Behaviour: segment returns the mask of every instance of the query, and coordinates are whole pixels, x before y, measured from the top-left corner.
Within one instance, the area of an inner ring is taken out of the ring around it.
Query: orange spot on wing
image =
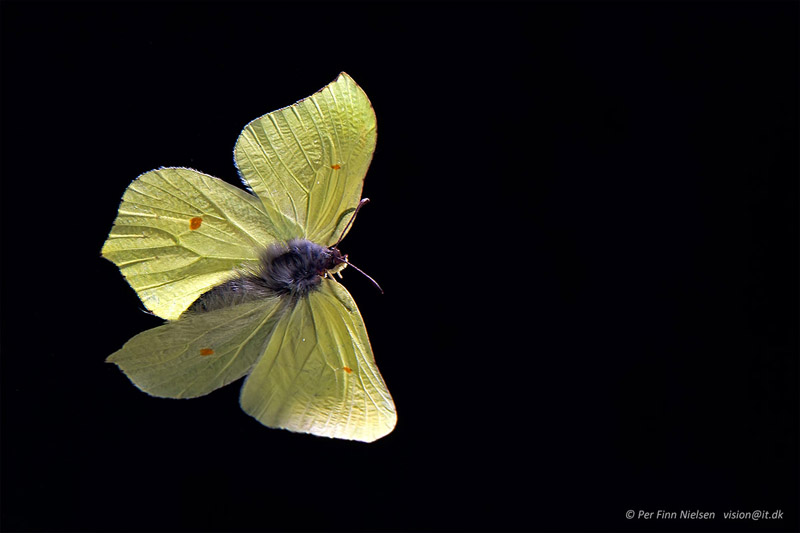
[[[207,356],[212,355],[214,354],[214,350],[210,348],[204,348],[200,350],[200,355],[203,356]]]
[[[199,228],[201,226],[202,222],[202,218],[200,217],[195,217],[190,220],[190,228],[191,230],[195,230]]]
[[[331,165],[331,168],[335,170],[338,170],[342,167],[338,164],[333,164],[335,165]]]
[[[343,370],[348,373],[352,373],[354,371],[350,368],[345,366],[344,368],[343,366]]]

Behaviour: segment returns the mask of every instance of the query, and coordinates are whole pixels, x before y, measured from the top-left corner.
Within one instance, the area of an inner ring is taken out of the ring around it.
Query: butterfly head
[[[327,254],[323,260],[322,267],[318,273],[321,276],[336,274],[339,274],[348,264],[348,256],[342,253],[336,246],[332,246],[327,249]]]

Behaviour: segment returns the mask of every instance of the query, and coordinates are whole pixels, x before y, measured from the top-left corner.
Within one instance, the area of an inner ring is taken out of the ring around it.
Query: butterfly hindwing
[[[140,175],[125,191],[116,221],[102,250],[102,255],[116,264],[149,310],[164,319],[175,319],[204,292],[229,278],[233,269],[244,263],[258,261],[258,250],[277,240],[275,226],[256,197],[219,179],[185,168],[163,168]]]
[[[180,319],[143,332],[130,339],[122,348],[106,359],[118,365],[137,387],[154,396],[176,398],[190,398],[204,395],[244,376],[263,353],[273,331],[284,311],[286,302],[276,297],[203,313],[188,313]]]
[[[300,300],[279,319],[264,355],[259,360],[243,386],[241,396],[242,409],[267,426],[331,437],[371,442],[391,432],[397,422],[394,403],[377,368],[361,316],[350,294],[336,281],[324,279],[319,288]]]
[[[253,121],[244,128],[235,146],[235,161],[243,179],[261,199],[268,214],[275,220],[285,238],[301,237],[326,246],[335,243],[345,226],[349,215],[359,202],[363,183],[376,143],[376,118],[370,102],[363,90],[347,74],[342,73],[335,81],[313,95],[290,106],[270,113]]]

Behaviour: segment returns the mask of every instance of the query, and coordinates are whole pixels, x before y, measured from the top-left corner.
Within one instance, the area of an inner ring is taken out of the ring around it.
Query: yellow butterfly
[[[397,423],[394,403],[377,368],[362,317],[349,292],[332,277],[349,263],[336,245],[347,232],[358,208],[364,179],[376,142],[376,117],[365,92],[344,72],[336,80],[306,99],[252,121],[244,129],[235,145],[235,162],[241,176],[255,196],[212,176],[185,168],[163,168],[140,175],[125,191],[117,217],[101,254],[116,264],[149,311],[169,321],[134,337],[107,359],[118,365],[137,387],[151,395],[172,398],[197,398],[247,375],[239,397],[242,409],[265,425],[324,436],[371,442],[391,432]]]

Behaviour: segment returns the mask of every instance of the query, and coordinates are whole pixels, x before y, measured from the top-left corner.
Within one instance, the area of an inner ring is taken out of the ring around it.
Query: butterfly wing
[[[138,388],[154,396],[174,398],[190,398],[205,395],[245,375],[262,354],[276,325],[286,308],[286,302],[276,297],[203,313],[190,313],[177,320],[143,332],[130,339],[122,348],[110,356],[107,361],[115,363]]]
[[[336,80],[313,95],[290,106],[273,112],[254,120],[245,127],[236,143],[235,162],[245,183],[258,195],[271,219],[280,221],[282,234],[292,237],[302,237],[325,246],[335,243],[360,199],[363,182],[376,144],[376,118],[370,102],[363,90],[344,72]]]
[[[149,310],[162,318],[174,320],[205,291],[229,278],[233,269],[243,263],[257,260],[258,250],[282,237],[260,201],[252,195],[219,179],[185,168],[161,168],[141,175],[130,185],[124,194],[115,223],[102,249],[102,255],[116,264]]]
[[[240,400],[243,410],[267,426],[331,437],[371,442],[391,432],[396,424],[396,414],[393,401],[375,363],[363,320],[350,294],[336,281],[324,279],[318,289],[299,299],[279,320],[264,354],[259,360],[243,386]]]

